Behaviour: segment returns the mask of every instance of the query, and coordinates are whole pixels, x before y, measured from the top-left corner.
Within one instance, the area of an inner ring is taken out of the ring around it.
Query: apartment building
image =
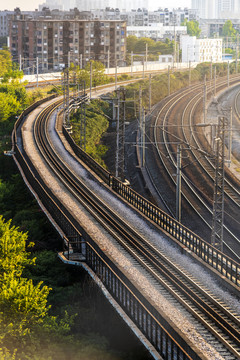
[[[58,70],[68,66],[70,62],[83,67],[90,60],[94,60],[101,61],[106,67],[108,64],[108,60],[110,60],[110,66],[119,65],[124,65],[126,50],[126,22],[109,20],[103,21],[95,20],[73,19],[54,19],[46,17],[39,17],[35,19],[14,16],[10,22],[9,35],[10,50],[14,60],[19,62],[21,56],[21,61],[25,67],[33,68],[38,60],[38,70],[45,71]]]

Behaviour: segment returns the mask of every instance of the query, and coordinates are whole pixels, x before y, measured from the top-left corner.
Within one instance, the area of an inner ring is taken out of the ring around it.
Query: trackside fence
[[[200,237],[167,214],[159,208],[147,200],[113,176],[111,179],[111,184],[112,190],[119,194],[123,198],[170,235],[176,240],[186,247],[208,264],[230,280],[230,281],[240,287],[240,264],[238,263],[215,248]]]

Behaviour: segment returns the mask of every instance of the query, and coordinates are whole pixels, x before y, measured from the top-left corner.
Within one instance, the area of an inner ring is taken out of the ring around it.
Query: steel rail
[[[180,280],[184,273],[180,272],[180,276],[174,280],[173,275],[170,276],[173,270],[167,270],[166,266],[163,272],[163,264],[155,257],[162,255],[151,246],[153,253],[146,251],[147,242],[141,239],[136,232],[135,232],[113,212],[95,195],[83,184],[72,175],[70,170],[65,163],[63,163],[51,148],[49,144],[45,145],[45,139],[47,139],[46,130],[46,123],[41,125],[50,110],[45,109],[40,115],[34,129],[35,138],[40,151],[44,146],[44,157],[49,165],[53,168],[52,161],[57,169],[57,174],[65,184],[70,191],[76,197],[82,202],[83,197],[88,203],[87,208],[110,233],[123,245],[125,249],[155,277],[163,285],[180,300],[179,296],[176,292],[171,290],[173,283],[178,287],[178,291],[184,292],[184,296],[190,298],[190,288],[183,284],[180,285]],[[219,327],[216,332],[212,324],[207,324],[205,319],[197,313],[193,308],[191,311],[201,322],[204,322],[206,327],[218,338],[220,338],[227,348],[237,357],[240,353],[240,339],[238,345],[238,329],[231,325],[231,330],[228,330],[233,319],[239,324],[239,320],[234,317],[227,320],[222,319],[219,323],[219,314],[215,310],[215,315],[212,315],[212,321],[220,327],[222,332],[227,332],[229,338],[237,344],[236,348],[228,343],[228,341],[223,339],[223,335],[219,335]],[[203,311],[209,316],[213,312],[202,299],[195,302],[199,309],[204,305]],[[168,281],[171,281],[171,285],[166,285],[166,280],[161,280],[159,273],[161,273],[168,277]],[[196,296],[195,291],[192,291],[192,300]],[[45,129],[45,135],[42,135],[42,129],[43,125]],[[182,299],[181,302],[187,306],[186,301]],[[218,303],[218,312],[222,306]],[[194,286],[193,280],[190,286]],[[114,224],[114,230],[111,229]],[[223,315],[226,316],[225,310]],[[53,110],[51,108],[50,114]],[[121,240],[123,236],[124,241]],[[97,210],[97,216],[95,213]],[[152,266],[155,270],[153,271]]]
[[[236,188],[234,184],[232,184],[231,179],[228,178],[228,174],[226,174],[225,179],[225,193],[228,197],[232,201],[240,208],[240,189]],[[202,168],[212,181],[214,180],[214,165],[212,161],[214,154],[208,154],[213,156],[206,157],[200,159],[199,162],[201,162]],[[195,142],[195,147],[201,149],[201,145],[200,141],[193,130],[195,126],[193,122],[193,118],[195,114],[196,110],[194,109],[197,107],[198,103],[196,102],[193,106],[191,110],[189,122],[190,128],[191,128],[192,138]],[[192,153],[194,154],[195,150],[193,149]],[[183,132],[185,132],[185,130],[183,127]],[[187,137],[185,137],[187,143]],[[196,158],[196,154],[194,157]]]
[[[203,160],[206,159],[208,165],[209,159],[206,157],[199,157],[199,151],[194,149],[203,149],[203,147],[199,144],[197,140],[195,141],[195,145],[191,145],[189,140],[186,135],[186,127],[184,124],[185,113],[186,113],[188,107],[190,107],[192,102],[194,103],[190,110],[190,114],[188,119],[190,123],[191,135],[191,139],[195,139],[194,133],[191,126],[192,124],[193,113],[196,107],[201,100],[201,94],[199,99],[197,95],[191,99],[186,106],[183,112],[182,117],[182,123],[181,130],[184,135],[184,143],[190,144],[189,150],[192,150],[188,153],[194,158],[188,160],[192,163],[198,163],[201,167],[200,173],[204,173],[208,176],[211,181],[214,181],[214,179],[209,172],[205,165]],[[194,193],[205,208],[212,216],[212,208],[208,206],[207,202],[203,200],[201,196],[200,197],[192,184],[191,180],[183,172],[182,177],[185,182],[192,191]],[[227,233],[233,240],[236,244],[240,244],[240,240],[225,224],[224,229]],[[225,190],[227,195],[230,200],[234,202],[234,204],[240,207],[240,203],[235,201],[235,199],[230,196],[229,192],[229,188],[233,189],[229,181],[226,183],[230,186]],[[240,257],[231,247],[225,240],[224,244],[229,250],[233,254],[240,260]],[[169,150],[169,155],[171,158],[173,163],[177,168],[177,164],[172,154],[172,150]],[[211,229],[211,225],[208,221],[203,218],[201,214],[199,214],[203,219],[207,226]],[[239,192],[236,189],[235,198]],[[238,197],[239,201],[240,201],[240,191]],[[213,164],[210,165],[213,167]],[[205,217],[208,218],[208,216]]]
[[[185,113],[188,107],[192,106],[191,103],[193,103],[193,107],[191,109],[190,116],[190,121],[192,121],[193,112],[201,100],[201,94],[197,95],[191,99],[186,106],[183,112],[181,120],[182,122],[181,130],[184,134],[184,138],[183,142],[189,143],[185,136],[186,128],[184,124]],[[213,182],[213,179],[203,164],[203,159],[198,157],[194,154],[198,152],[195,150],[195,146],[191,146],[189,154],[193,154],[193,160],[191,161],[199,164],[201,168],[200,172],[204,171],[207,175]],[[201,199],[197,192],[192,185],[188,178],[183,174],[182,177],[187,185],[192,191],[196,195],[203,205],[210,213],[212,216],[212,210],[207,204],[205,199],[205,201]],[[232,240],[238,244],[240,241],[234,233],[224,224],[224,228]],[[224,242],[225,246],[240,260],[240,257],[229,245],[225,240]],[[229,182],[229,186],[226,190],[226,193],[231,201],[233,201],[235,205],[239,207],[240,203],[236,203],[236,202],[230,195],[228,190],[230,186]],[[177,167],[177,165],[172,153],[172,150],[169,150],[168,153],[172,160],[173,164]],[[202,149],[198,142],[196,144],[196,148]],[[166,145],[169,149],[169,142],[167,142]],[[238,193],[236,190],[235,197],[237,197]],[[238,197],[240,200],[240,192]],[[211,228],[211,224],[209,224],[209,228]],[[231,187],[231,188],[233,192],[233,188]],[[206,220],[206,225],[208,223]]]
[[[166,121],[167,121],[168,115],[171,110],[176,104],[180,100],[185,96],[188,95],[198,88],[194,87],[196,88],[187,89],[187,90],[183,92],[182,96],[177,95],[173,97],[166,103],[158,114],[155,121],[154,134],[154,138],[158,154],[158,155],[168,174],[168,175],[173,183],[176,184],[175,180],[172,175],[173,172],[176,172],[176,162],[172,153],[168,139],[166,139],[167,136],[164,130],[162,135],[163,139],[163,142],[165,142],[166,156],[170,158],[173,168],[171,168],[171,163],[167,164],[164,158],[159,150],[157,135],[156,131],[158,122],[161,114],[164,113],[165,108],[166,110],[164,116],[162,128],[164,129]],[[212,214],[212,210],[208,207],[206,205],[186,177],[183,174],[183,179],[192,192],[198,199],[208,210]],[[186,199],[194,211],[196,211],[200,217],[205,223],[209,228],[210,226],[208,222],[202,215],[197,212],[196,207],[191,202],[188,198],[184,192],[183,194],[184,198]],[[240,258],[233,249],[228,246],[228,244],[225,244],[234,255]],[[233,236],[235,240],[239,241],[234,234],[225,227],[229,233],[231,237]],[[190,102],[195,100],[197,98],[202,96],[198,94],[191,98]],[[226,81],[222,81],[218,86],[222,86]],[[188,146],[189,142],[187,140],[186,145]],[[182,140],[178,139],[179,143]],[[184,144],[184,139],[183,142]],[[170,165],[170,169],[169,168]]]

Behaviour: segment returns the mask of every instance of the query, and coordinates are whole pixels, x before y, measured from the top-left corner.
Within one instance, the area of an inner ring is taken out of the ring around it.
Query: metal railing
[[[128,202],[170,235],[179,242],[185,246],[204,261],[235,284],[240,287],[240,264],[227,256],[215,248],[200,237],[159,208],[147,200],[113,176],[111,182],[112,189]]]
[[[240,288],[240,264],[215,248],[213,246],[169,215],[136,192],[128,186],[123,184],[120,180],[113,176],[99,164],[89,155],[77,145],[65,128],[63,132],[66,138],[76,155],[109,186],[119,195],[132,205],[139,211],[165,231],[180,243],[189,249],[201,259],[228,279]]]

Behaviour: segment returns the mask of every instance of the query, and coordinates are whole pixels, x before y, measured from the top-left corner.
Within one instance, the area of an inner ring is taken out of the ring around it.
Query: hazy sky
[[[7,0],[9,1],[0,0],[0,10],[12,10],[16,7],[20,7],[21,10],[33,10],[37,8],[38,8],[38,4],[45,2],[45,0]],[[158,0],[157,2],[154,0],[149,0],[149,7],[154,10],[155,10],[159,7],[169,7],[167,8],[176,7],[190,7],[191,5],[191,0],[168,0],[167,3],[163,0]]]

